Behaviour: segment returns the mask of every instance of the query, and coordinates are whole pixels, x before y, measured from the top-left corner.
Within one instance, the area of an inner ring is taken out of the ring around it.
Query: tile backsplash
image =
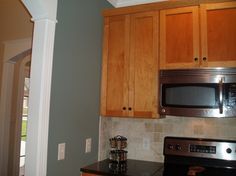
[[[160,119],[150,119],[118,118],[100,117],[99,154],[99,160],[103,159],[108,158],[110,149],[109,142],[109,138],[113,137],[117,135],[121,135],[127,137],[128,141],[128,145],[127,149],[128,153],[128,158],[132,159],[154,161],[163,162],[164,157],[162,153],[163,153],[163,142],[165,136],[194,137],[206,138],[229,139],[236,140],[236,118],[193,118],[181,117],[167,116],[166,118]]]

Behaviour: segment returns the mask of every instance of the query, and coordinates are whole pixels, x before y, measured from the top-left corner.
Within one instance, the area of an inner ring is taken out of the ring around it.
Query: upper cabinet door
[[[103,60],[102,69],[102,75],[101,110],[101,114],[105,116],[127,116],[128,114],[128,71],[129,43],[129,29],[130,23],[128,15],[121,15],[123,16],[108,17],[105,19],[104,32]]]
[[[197,5],[192,7],[187,7],[172,9],[165,10],[161,10],[160,15],[160,69],[184,68],[190,68],[194,67],[199,66],[199,18],[198,14],[199,9]]]
[[[201,27],[202,61],[202,65],[212,67],[236,67],[236,2],[224,2],[226,3],[206,4],[200,5],[201,21]]]
[[[157,96],[158,74],[158,21],[159,11],[150,12],[139,13],[131,15],[130,50],[130,72],[129,76],[130,80],[129,89],[129,105],[130,109],[129,114],[130,116],[139,117],[157,117],[157,104],[158,100]]]

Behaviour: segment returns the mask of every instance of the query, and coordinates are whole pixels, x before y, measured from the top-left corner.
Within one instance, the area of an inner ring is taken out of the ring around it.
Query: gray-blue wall
[[[53,67],[52,82],[50,116],[49,131],[48,162],[47,176],[79,176],[80,171],[80,167],[91,163],[97,160],[98,154],[99,113],[100,84],[102,45],[102,39],[103,19],[101,15],[102,9],[112,7],[106,0],[58,0],[58,12],[57,16],[58,22],[56,29]],[[66,156],[65,160],[57,161],[57,150],[58,144],[66,142]],[[92,137],[92,152],[85,155],[85,138]]]

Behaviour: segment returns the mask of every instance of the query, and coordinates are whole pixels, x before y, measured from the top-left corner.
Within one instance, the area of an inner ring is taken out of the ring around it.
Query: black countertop
[[[127,170],[123,172],[118,172],[111,169],[109,167],[110,162],[109,159],[108,159],[101,161],[82,168],[79,170],[84,173],[89,173],[98,175],[111,176],[117,175],[124,176],[155,176],[159,175],[157,174],[163,167],[163,163],[154,162],[137,160],[128,159],[127,162]]]

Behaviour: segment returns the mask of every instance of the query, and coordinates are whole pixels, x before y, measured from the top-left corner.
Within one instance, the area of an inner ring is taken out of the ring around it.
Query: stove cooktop
[[[174,164],[169,164],[167,165],[157,172],[155,176],[236,176],[236,169],[220,168],[209,167],[199,166],[182,165]]]
[[[175,137],[165,137],[164,147],[165,163],[163,167],[156,172],[154,176],[236,176],[236,141],[212,139],[185,138]]]

